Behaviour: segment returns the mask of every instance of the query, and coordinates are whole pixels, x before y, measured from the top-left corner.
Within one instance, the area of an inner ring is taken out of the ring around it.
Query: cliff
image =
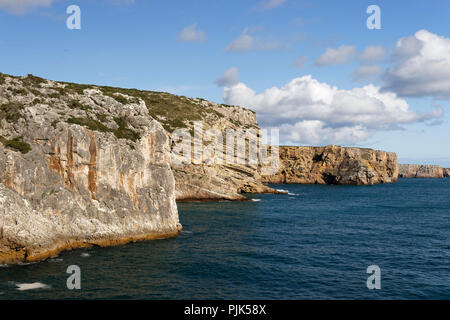
[[[425,165],[403,164],[399,164],[399,178],[444,178],[446,172],[442,167],[434,165]]]
[[[450,168],[444,168],[444,177],[450,177]]]
[[[196,99],[167,95],[165,105],[170,106],[178,106],[183,112],[171,112],[171,125],[166,128],[172,142],[172,166],[176,183],[176,196],[178,201],[237,200],[247,200],[243,193],[280,193],[266,186],[261,181],[259,159],[250,159],[250,151],[249,142],[260,144],[260,132],[254,112],[240,107],[216,104],[202,99]],[[238,140],[244,142],[243,152],[238,152]],[[164,121],[163,117],[156,116],[157,120]],[[178,152],[182,148],[186,152]]]
[[[85,86],[49,81],[34,76],[14,77],[0,74],[0,264],[42,260],[63,250],[79,247],[116,245],[133,241],[168,237],[177,235],[181,229],[175,199],[175,181],[170,165],[171,160],[169,138],[161,124],[154,119],[144,98],[124,94],[107,87]]]
[[[266,183],[316,184],[341,184],[370,185],[380,183],[391,183],[397,181],[398,171],[397,154],[369,149],[353,148],[347,148],[336,146],[328,146],[326,147],[280,147],[279,151],[280,155],[280,166],[277,174],[264,176],[262,177],[262,181]]]

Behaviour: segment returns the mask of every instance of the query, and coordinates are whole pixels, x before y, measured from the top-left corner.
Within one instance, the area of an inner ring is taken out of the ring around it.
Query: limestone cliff
[[[353,148],[347,148],[336,146],[328,146],[326,147],[280,147],[279,151],[281,163],[277,174],[262,177],[262,181],[268,183],[316,184],[341,184],[370,185],[380,183],[391,183],[397,181],[398,171],[397,155],[394,153],[369,149]]]
[[[444,168],[444,177],[450,177],[450,168]]]
[[[175,175],[177,200],[181,201],[212,200],[247,200],[243,193],[280,193],[277,191],[264,185],[261,181],[259,161],[251,161],[249,150],[249,141],[260,143],[259,130],[255,113],[247,109],[235,106],[221,105],[204,100],[173,96],[166,96],[172,101],[166,105],[177,105],[184,109],[191,109],[190,113],[172,113],[171,118],[172,125],[166,129],[172,141],[172,168]],[[185,140],[184,145],[188,145],[189,156],[176,152],[174,145],[183,146],[183,142],[176,133],[185,130],[190,140]],[[238,136],[246,145],[242,153],[237,152]],[[236,135],[227,136],[229,131]],[[161,122],[165,119],[157,117]]]
[[[107,87],[85,86],[49,81],[34,76],[14,77],[0,74],[0,264],[40,260],[66,249],[94,245],[113,245],[139,240],[161,238],[177,235],[181,229],[175,199],[175,181],[170,165],[170,151],[169,138],[160,123],[154,120],[144,98],[128,95]]]
[[[439,166],[433,165],[426,165],[404,164],[399,164],[399,177],[402,178],[444,178],[445,174],[445,169]]]

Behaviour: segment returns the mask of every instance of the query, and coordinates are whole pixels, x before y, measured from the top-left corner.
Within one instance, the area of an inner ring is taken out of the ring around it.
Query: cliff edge
[[[175,198],[175,181],[170,165],[171,161],[169,138],[164,129],[151,115],[144,99],[118,92],[108,87],[86,86],[50,81],[30,75],[26,77],[16,77],[0,74],[0,264],[42,260],[66,249],[88,246],[107,246],[142,240],[176,236],[181,231]]]
[[[397,154],[389,152],[358,148],[347,148],[331,145],[326,147],[300,147],[284,146],[279,148],[280,160],[281,161],[278,173],[271,175],[263,176],[262,181],[266,183],[311,184],[340,184],[369,185],[381,183],[392,183],[397,181],[398,175],[398,171]]]
[[[447,170],[439,166],[435,165],[427,165],[405,164],[399,164],[399,178],[444,178],[448,172]]]

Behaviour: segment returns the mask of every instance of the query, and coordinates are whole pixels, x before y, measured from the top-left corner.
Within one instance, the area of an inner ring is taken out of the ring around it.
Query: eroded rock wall
[[[435,165],[427,165],[405,164],[399,164],[399,177],[402,178],[445,178],[445,169],[439,166]]]
[[[280,183],[303,184],[340,184],[369,185],[381,183],[391,183],[397,181],[398,175],[398,171],[397,154],[389,152],[358,148],[347,148],[336,146],[329,146],[325,147],[279,147],[280,159],[280,167],[277,174],[262,177],[262,182],[278,184]]]
[[[64,84],[38,79],[31,83],[26,78],[4,76],[0,91],[0,264],[42,260],[65,249],[95,245],[103,246],[121,244],[133,241],[168,237],[177,235],[181,229],[175,198],[175,181],[170,165],[170,151],[169,138],[162,126],[149,115],[145,102],[124,96],[120,99],[122,103],[98,89],[70,88]]]
[[[186,123],[184,127],[168,132],[173,142],[173,148],[180,148],[180,137],[176,134],[179,129],[184,130],[191,138],[190,142],[183,141],[191,145],[190,157],[185,157],[177,152],[172,152],[172,168],[175,176],[177,200],[182,201],[236,200],[247,200],[244,193],[280,193],[276,190],[265,186],[261,181],[260,169],[261,163],[260,158],[251,158],[249,143],[253,142],[257,144],[256,148],[260,147],[260,132],[255,113],[247,109],[235,106],[227,106],[195,99],[190,99],[193,103],[197,103],[200,112],[206,109],[200,122],[195,122]],[[245,151],[237,152],[238,139],[245,142]],[[194,144],[199,144],[198,148],[194,148]],[[233,135],[227,135],[230,130]]]

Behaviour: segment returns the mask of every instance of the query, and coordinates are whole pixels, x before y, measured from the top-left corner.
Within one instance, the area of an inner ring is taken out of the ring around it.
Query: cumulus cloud
[[[264,0],[266,1],[261,1],[255,8],[256,10],[263,11],[270,10],[278,7],[284,4],[285,2],[285,0]]]
[[[384,59],[385,55],[385,49],[381,46],[368,46],[364,50],[359,57],[360,60],[368,62],[374,62],[381,61]]]
[[[206,37],[205,33],[197,28],[197,24],[193,24],[184,28],[181,32],[178,37],[178,41],[189,42],[202,42],[206,41]]]
[[[224,72],[224,74],[217,79],[215,81],[216,84],[221,87],[225,87],[232,86],[238,83],[239,81],[238,76],[239,72],[238,68],[234,67],[232,67]]]
[[[401,129],[403,125],[438,120],[442,115],[442,108],[437,108],[426,114],[417,113],[409,109],[408,102],[391,92],[380,92],[379,88],[372,85],[348,90],[343,90],[318,81],[311,76],[307,75],[292,80],[284,86],[270,88],[261,93],[257,93],[242,82],[224,88],[223,96],[226,103],[247,107],[257,112],[260,124],[265,128],[276,127],[280,128],[280,136],[283,143],[322,144],[334,143],[339,144],[353,144],[364,141],[373,135],[375,131]]]
[[[367,79],[370,79],[382,73],[384,71],[383,70],[380,66],[376,65],[360,65],[357,69],[353,71],[352,75],[351,75],[354,81],[359,81]]]
[[[385,73],[383,77],[384,83],[383,90],[395,92],[401,96],[408,97],[420,97],[429,96],[439,99],[450,99],[450,39],[437,35],[425,30],[419,30],[414,36],[400,39],[397,43],[394,54],[394,63]]]
[[[0,10],[5,10],[10,13],[19,15],[24,14],[37,8],[42,7],[47,7],[51,5],[55,0],[0,0]]]
[[[334,65],[339,64],[344,64],[350,61],[356,54],[356,50],[355,46],[343,45],[336,49],[332,48],[327,48],[324,54],[315,61],[316,66]]]

